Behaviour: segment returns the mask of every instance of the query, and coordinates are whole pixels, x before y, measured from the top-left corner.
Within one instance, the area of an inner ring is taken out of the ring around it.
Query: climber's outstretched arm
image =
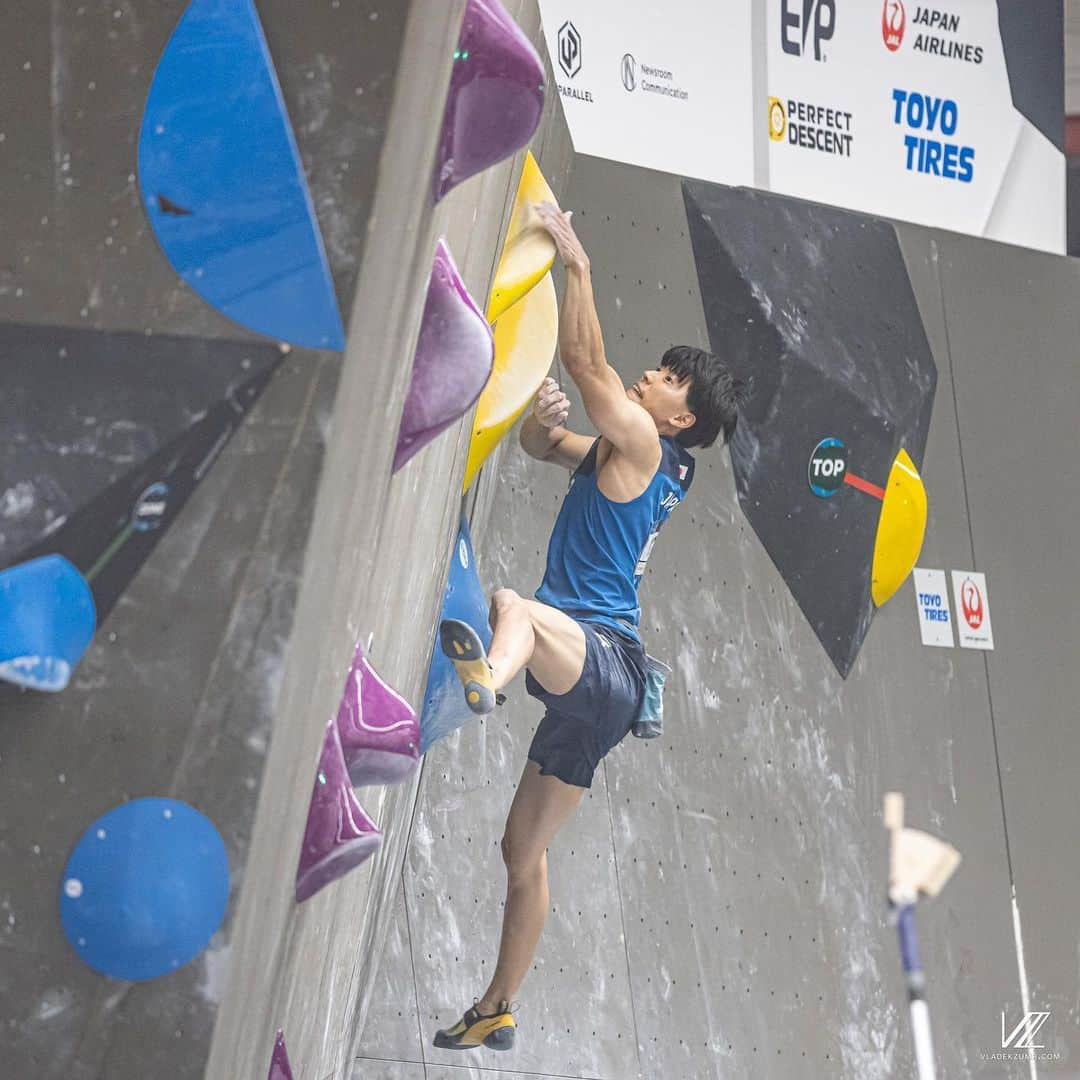
[[[555,241],[558,253],[566,268],[566,289],[560,312],[559,329],[559,350],[564,367],[581,392],[586,413],[596,428],[625,458],[644,469],[654,470],[661,451],[656,426],[648,413],[629,397],[620,377],[608,363],[592,288],[590,261],[570,222],[570,214],[561,211],[549,202],[537,207],[538,216]]]

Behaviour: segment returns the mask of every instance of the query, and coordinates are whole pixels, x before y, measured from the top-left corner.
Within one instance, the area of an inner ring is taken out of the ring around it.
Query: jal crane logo
[[[894,52],[898,50],[902,43],[906,27],[906,13],[903,0],[885,0],[883,7],[882,22],[882,31],[884,43],[889,50]]]
[[[985,605],[981,591],[973,579],[966,578],[961,588],[961,604],[963,616],[968,626],[973,630],[978,630],[984,621],[985,613]]]

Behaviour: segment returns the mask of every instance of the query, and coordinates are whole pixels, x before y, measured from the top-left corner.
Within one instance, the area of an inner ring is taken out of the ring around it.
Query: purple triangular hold
[[[497,0],[468,0],[458,41],[444,115],[438,154],[435,192],[436,202],[457,184],[526,146],[539,124],[544,102],[544,68],[536,49]]]
[[[283,1031],[279,1030],[276,1035],[275,1046],[268,1076],[268,1080],[294,1080],[286,1048]]]
[[[296,900],[302,902],[370,857],[381,845],[381,833],[359,804],[352,789],[335,723],[331,722],[328,726],[313,790],[296,879]]]
[[[440,240],[437,247],[413,363],[410,389],[404,407],[393,466],[395,472],[438,434],[471,409],[479,398],[493,368],[494,344],[491,328],[464,285],[445,242]]]
[[[345,761],[353,786],[394,783],[405,779],[415,767],[419,759],[419,721],[416,713],[402,697],[381,679],[365,655],[362,645],[358,644],[350,667],[336,721]]]

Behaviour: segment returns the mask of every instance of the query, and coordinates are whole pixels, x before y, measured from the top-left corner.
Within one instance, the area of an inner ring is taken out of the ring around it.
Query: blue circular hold
[[[183,802],[162,798],[142,798],[116,807],[94,822],[81,837],[67,864],[60,889],[60,913],[65,934],[78,954],[89,966],[106,975],[125,980],[145,980],[164,975],[188,963],[203,950],[223,919],[229,892],[229,868],[224,844],[215,827],[206,817]]]

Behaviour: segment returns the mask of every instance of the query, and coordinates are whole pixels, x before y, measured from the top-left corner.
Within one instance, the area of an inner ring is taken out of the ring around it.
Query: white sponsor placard
[[[735,185],[752,184],[754,172],[751,22],[751,0],[668,0],[661,8],[641,0],[539,0],[544,35],[575,151],[675,174]]]
[[[923,646],[954,647],[954,641],[947,580],[945,570],[925,569],[916,567],[913,573],[921,638]]]
[[[1065,160],[1055,144],[1014,106],[995,0],[942,0],[938,5],[902,0],[670,0],[659,9],[649,0],[539,0],[544,34],[575,151],[721,184],[750,186],[884,216],[1058,252],[1065,248]],[[1025,62],[1036,68],[1045,59],[1032,55]]]
[[[985,575],[981,573],[952,570],[952,580],[959,642],[962,647],[987,650],[992,650],[994,646],[987,588]]]
[[[767,100],[758,100],[758,116],[769,132],[768,187],[772,191],[933,226],[1061,251],[1064,243],[1064,203],[1057,198],[1059,177],[1063,196],[1064,160],[1057,148],[1014,108],[995,4],[987,0],[949,0],[939,5],[898,0],[762,0],[767,6]],[[1027,192],[1030,204],[1008,210],[1018,187]]]

